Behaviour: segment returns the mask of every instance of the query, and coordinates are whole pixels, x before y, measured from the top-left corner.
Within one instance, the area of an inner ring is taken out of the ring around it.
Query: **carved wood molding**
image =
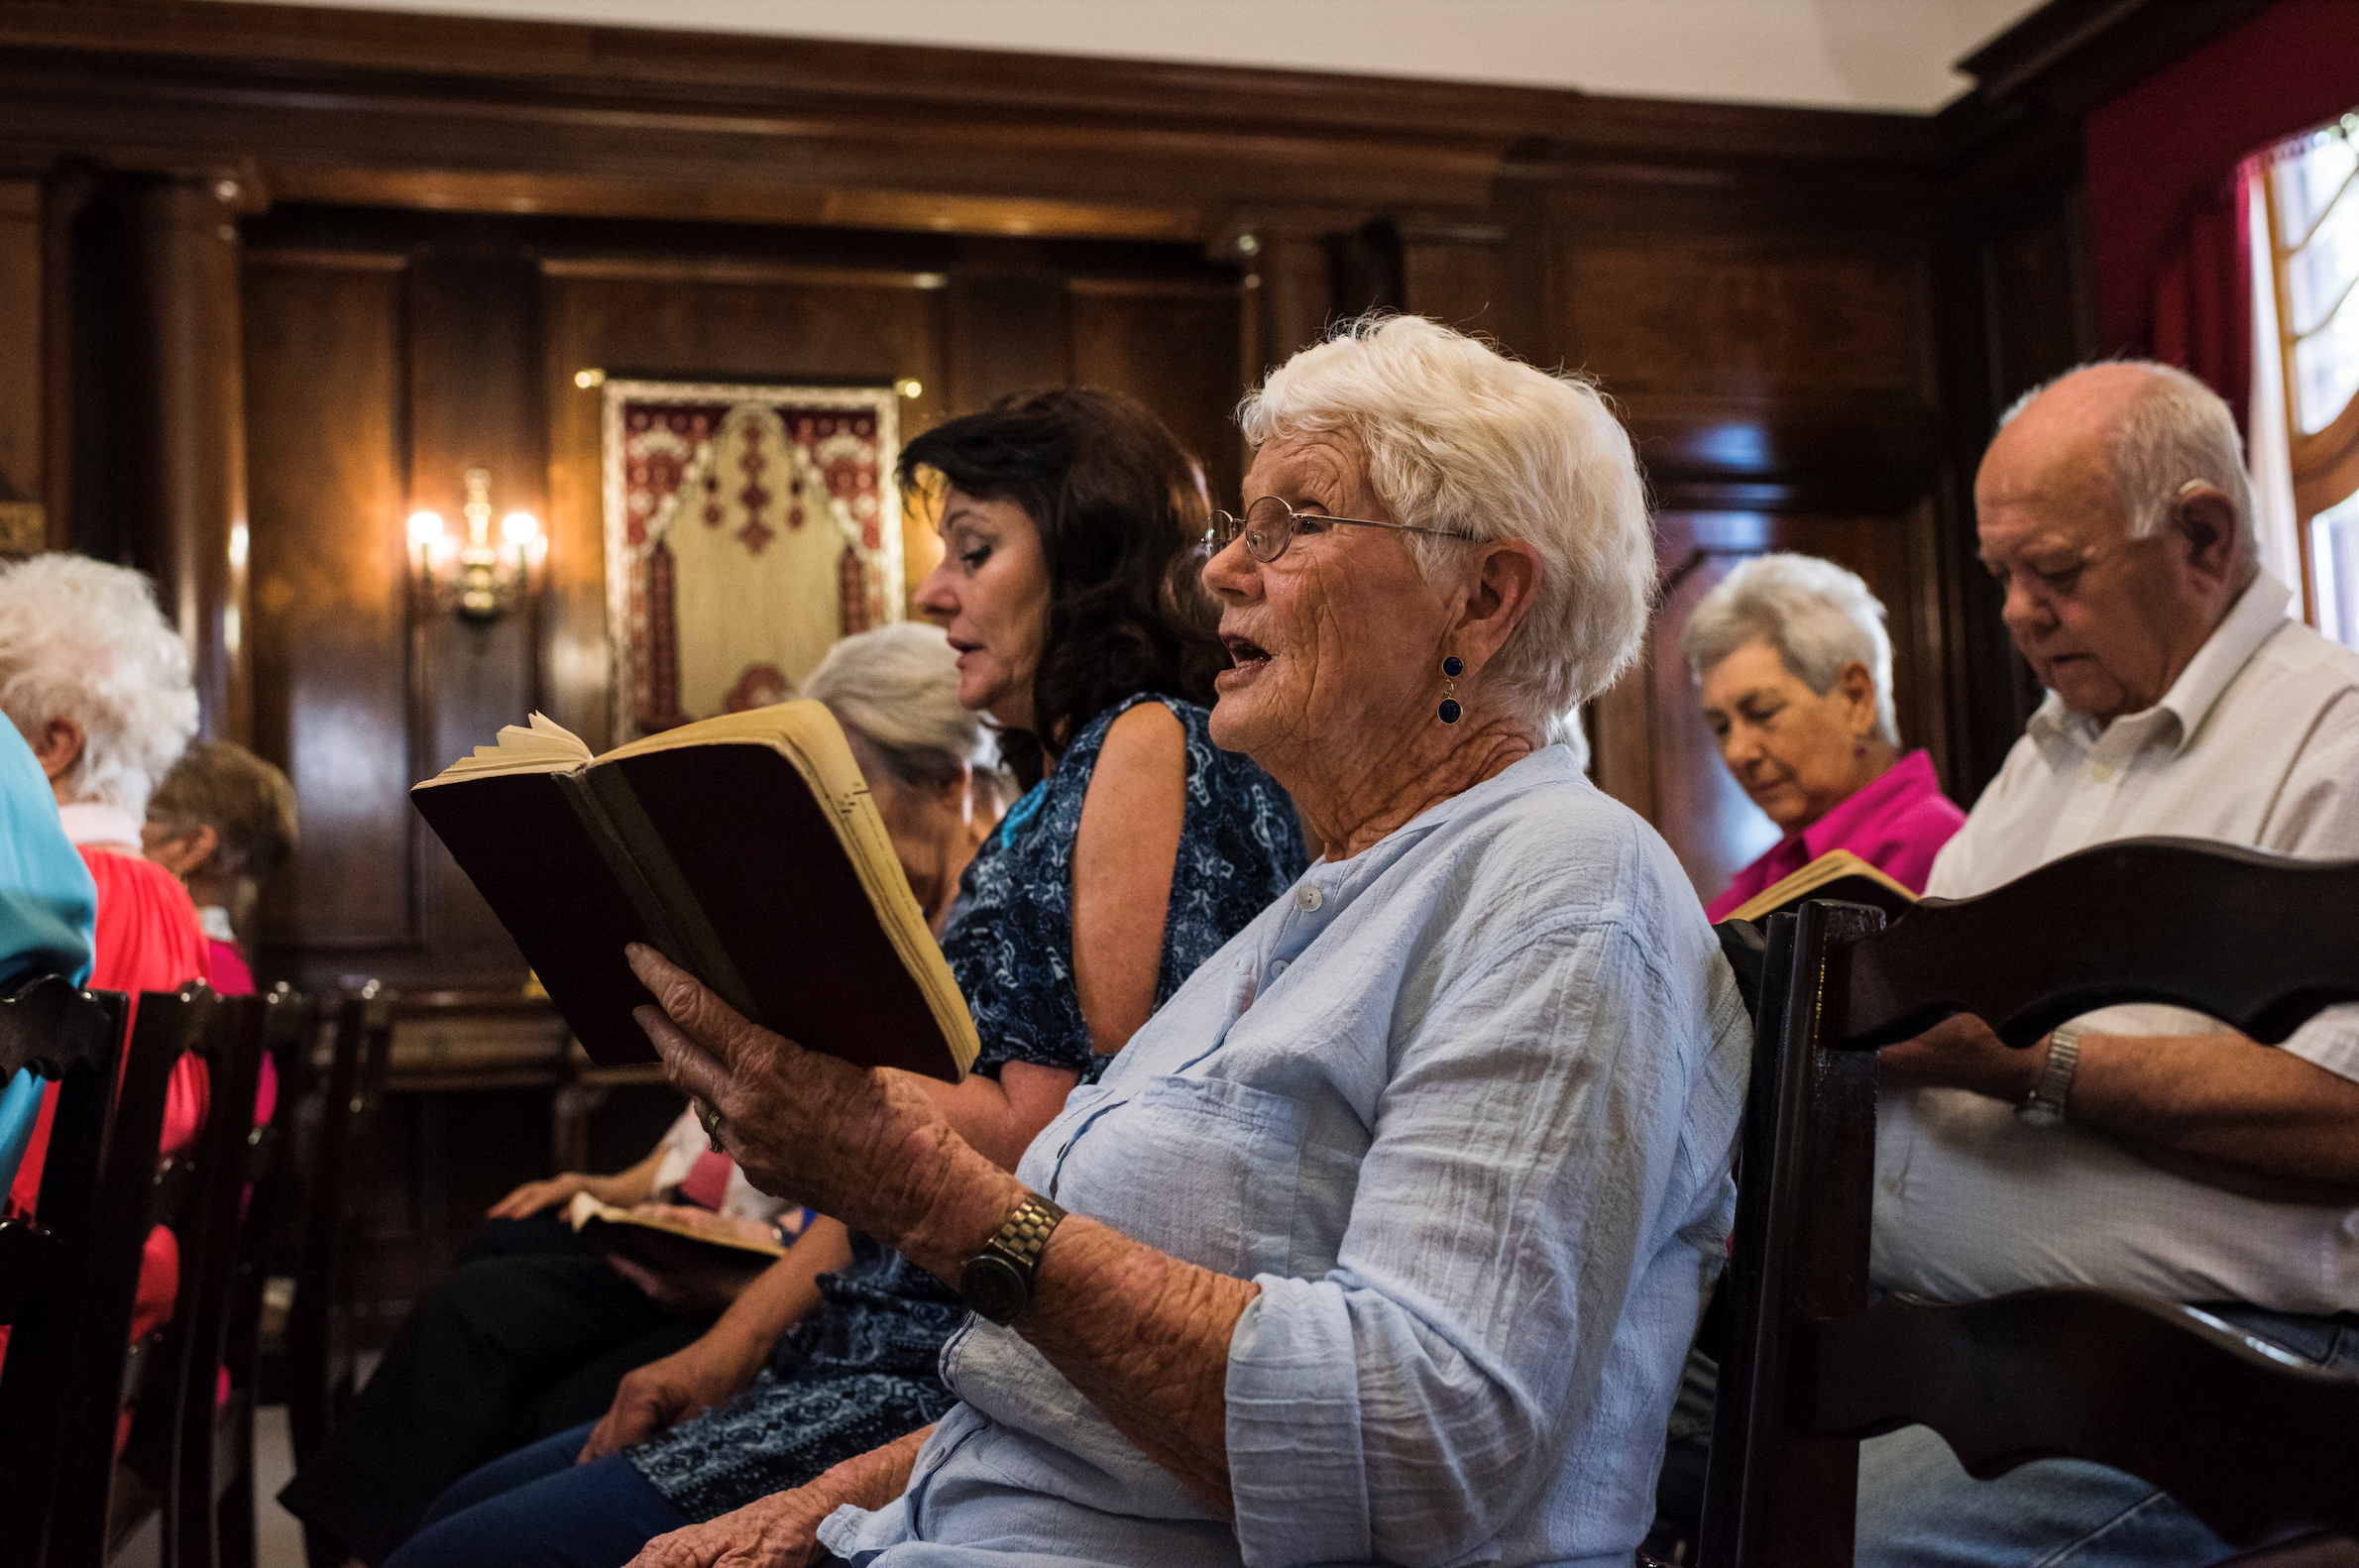
[[[366,201],[463,209],[1211,239],[1248,206],[1416,216],[1439,223],[1479,220],[1508,165],[1584,166],[1594,178],[1653,179],[1667,167],[1926,167],[1938,146],[1925,117],[1612,98],[1547,89],[1290,71],[296,7],[21,1],[0,9],[0,166],[38,171],[59,161],[247,176],[260,200]],[[1026,211],[974,210],[977,198],[1024,203]]]

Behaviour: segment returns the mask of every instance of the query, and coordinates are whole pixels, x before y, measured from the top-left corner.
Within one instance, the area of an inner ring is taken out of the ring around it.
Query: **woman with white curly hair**
[[[1892,656],[1883,608],[1859,577],[1831,561],[1780,552],[1741,563],[1698,604],[1682,630],[1682,652],[1700,688],[1704,713],[1732,776],[1781,832],[1781,840],[1744,868],[1707,910],[1715,922],[1825,853],[1846,848],[1919,892],[1939,849],[1963,825],[1964,813],[1943,795],[1929,756],[1922,750],[1901,754],[1892,697]]]
[[[167,869],[144,858],[141,830],[150,794],[179,756],[198,726],[187,647],[161,615],[149,581],[135,571],[68,554],[46,554],[0,568],[0,710],[30,744],[56,799],[62,824],[96,883],[97,913],[91,987],[128,991],[170,990],[207,973],[207,947],[199,917],[183,885]],[[168,1319],[176,1287],[177,1255],[168,1231],[159,1228],[152,1236],[142,1271],[135,1339]],[[168,1155],[193,1142],[206,1110],[204,1066],[194,1057],[184,1059],[170,1079],[163,1147]],[[10,1211],[31,1213],[46,1153],[50,1107],[46,1102],[9,1195]]]
[[[1750,1042],[1742,1003],[1675,857],[1643,821],[1594,788],[1548,728],[1636,655],[1654,583],[1650,528],[1631,446],[1596,392],[1417,317],[1357,321],[1273,373],[1241,413],[1256,453],[1242,516],[1217,515],[1203,581],[1222,607],[1214,737],[1273,773],[1325,846],[1325,858],[1201,966],[1034,1141],[1012,1176],[964,1145],[909,1082],[815,1054],[745,1021],[659,953],[634,946],[630,959],[662,1006],[638,1014],[669,1067],[754,1181],[881,1237],[960,1292],[972,1313],[940,1362],[958,1404],[936,1425],[717,1520],[650,1542],[644,1564],[806,1563],[818,1548],[875,1567],[1093,1563],[1175,1568],[1353,1561],[1624,1564],[1648,1528],[1655,1459],[1681,1359],[1734,1215],[1730,1163]]]

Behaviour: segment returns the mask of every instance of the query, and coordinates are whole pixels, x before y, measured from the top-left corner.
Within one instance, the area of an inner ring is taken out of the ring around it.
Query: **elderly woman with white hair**
[[[90,986],[124,991],[170,990],[206,974],[208,952],[198,913],[178,879],[143,855],[141,831],[150,793],[185,747],[199,721],[186,645],[163,617],[149,582],[135,571],[68,554],[46,554],[0,569],[0,709],[26,739],[51,787],[64,829],[95,882],[97,915]],[[176,1289],[178,1252],[169,1232],[160,1227],[151,1236],[141,1275],[133,1337],[142,1338],[168,1319]],[[205,1114],[206,1081],[201,1062],[184,1058],[169,1082],[162,1150],[175,1154],[194,1140]],[[9,1193],[10,1212],[32,1213],[44,1166],[52,1092],[48,1095]]]
[[[1750,1038],[1734,980],[1668,847],[1545,739],[1551,719],[1604,686],[1637,651],[1653,582],[1650,530],[1630,444],[1590,386],[1522,366],[1428,320],[1362,320],[1276,370],[1242,411],[1256,454],[1243,517],[1218,516],[1205,575],[1233,666],[1219,676],[1212,733],[1278,777],[1325,847],[1325,858],[1196,971],[1034,1141],[1012,1176],[968,1148],[908,1082],[808,1052],[737,1017],[660,953],[634,947],[630,958],[663,1007],[639,1013],[677,1082],[710,1106],[719,1137],[757,1181],[884,1237],[961,1294],[972,1312],[941,1361],[959,1403],[933,1428],[837,1466],[814,1483],[649,1544],[643,1563],[804,1563],[821,1547],[862,1564],[1105,1563],[1160,1567],[1371,1561],[1626,1564],[1648,1525],[1655,1457],[1677,1371],[1734,1213],[1729,1168]]]
[[[1741,564],[1698,605],[1682,629],[1682,652],[1700,686],[1705,716],[1732,776],[1783,834],[1779,842],[1741,870],[1707,910],[1718,921],[1812,861],[1840,847],[1857,855],[1914,891],[1922,891],[1935,855],[1965,821],[1963,812],[1945,797],[1926,752],[1899,753],[1885,610],[1856,575],[1827,560],[1796,554],[1770,554]]]

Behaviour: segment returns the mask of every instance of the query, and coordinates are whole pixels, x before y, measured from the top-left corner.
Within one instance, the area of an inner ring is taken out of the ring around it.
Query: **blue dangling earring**
[[[1438,717],[1445,725],[1453,725],[1459,722],[1462,716],[1462,709],[1455,697],[1455,678],[1464,672],[1464,665],[1456,655],[1445,656],[1442,665],[1442,672],[1445,678],[1445,694],[1439,706]]]

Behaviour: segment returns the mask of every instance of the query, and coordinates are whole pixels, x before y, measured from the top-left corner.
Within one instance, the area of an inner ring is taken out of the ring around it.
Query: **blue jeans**
[[[594,1426],[587,1424],[529,1445],[483,1466],[450,1487],[434,1503],[417,1534],[386,1561],[384,1568],[622,1568],[652,1537],[688,1526],[694,1520],[653,1488],[627,1459],[617,1453],[585,1466],[575,1463]]]
[[[2202,1568],[2235,1550],[2170,1498],[2136,1477],[2079,1460],[2044,1460],[2027,1464],[1991,1481],[1976,1480],[1964,1470],[1944,1440],[1924,1426],[1911,1426],[1861,1444],[1855,1568]],[[2212,1313],[2326,1370],[2359,1378],[2359,1324],[2246,1308],[2210,1307]]]

